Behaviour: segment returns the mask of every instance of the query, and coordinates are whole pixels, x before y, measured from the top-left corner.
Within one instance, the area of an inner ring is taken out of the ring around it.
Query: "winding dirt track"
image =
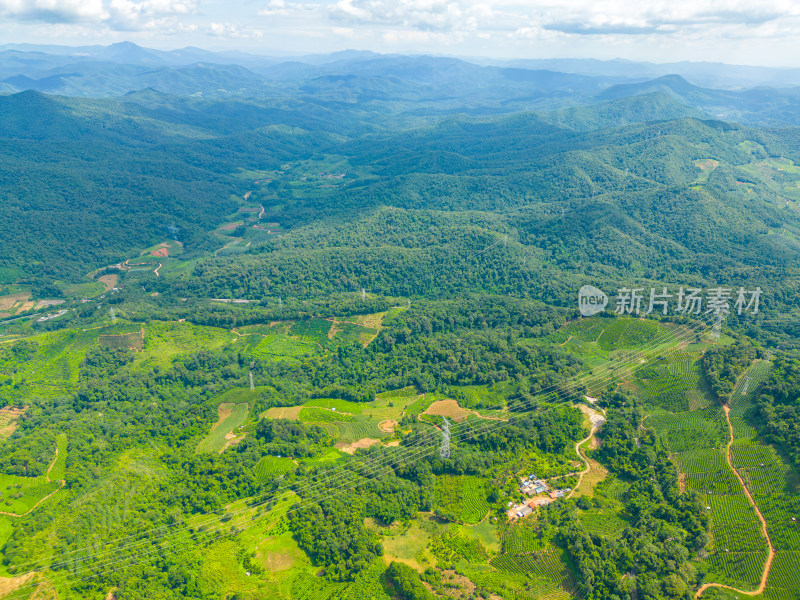
[[[591,469],[591,464],[586,456],[581,453],[580,449],[582,445],[592,439],[592,438],[600,427],[605,421],[604,419],[602,423],[596,424],[593,422],[588,436],[575,444],[575,451],[580,460],[585,463],[585,468],[581,473],[580,471],[578,482],[566,497],[567,498],[571,498],[578,489],[579,489],[585,475],[589,473]],[[605,411],[602,411],[603,416],[605,416]]]
[[[768,534],[766,521],[755,502],[750,492],[746,486],[742,478],[732,464],[731,455],[731,447],[734,440],[734,436],[732,424],[730,420],[730,409],[728,405],[723,404],[723,409],[725,413],[729,431],[729,440],[726,453],[727,461],[740,483],[750,503],[754,509],[761,523],[762,528],[762,532],[767,541],[769,549],[769,553],[767,558],[759,587],[755,590],[751,591],[744,591],[724,584],[714,583],[709,583],[703,584],[695,594],[695,598],[699,598],[704,591],[711,587],[716,587],[728,589],[744,595],[751,596],[762,594],[765,590],[770,570],[775,554],[775,550]]]
[[[60,480],[60,487],[41,499],[26,512],[22,514],[0,511],[0,514],[13,517],[21,517],[29,514],[44,502],[65,486],[65,480]],[[46,473],[46,478],[49,483],[50,481],[50,474],[58,459],[58,449],[56,446],[55,456]]]

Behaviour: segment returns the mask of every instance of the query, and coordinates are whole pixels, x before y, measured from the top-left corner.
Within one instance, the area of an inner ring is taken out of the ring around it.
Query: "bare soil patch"
[[[274,407],[267,410],[262,416],[267,418],[276,419],[284,419],[297,420],[302,406],[295,406],[293,407]]]
[[[712,171],[719,165],[719,161],[712,159],[702,159],[694,161],[694,165],[704,171]]]
[[[267,571],[273,572],[276,571],[282,571],[290,569],[295,564],[295,558],[292,554],[276,552],[267,552],[263,554],[257,554],[256,558],[261,561]]]
[[[226,433],[225,439],[227,440],[225,446],[220,450],[220,454],[230,447],[234,445],[239,442],[245,438],[246,434],[242,435],[238,435],[232,432]]]
[[[0,411],[0,436],[7,437],[14,433],[17,427],[19,418],[24,414],[28,407],[19,408],[9,407],[3,407]]]
[[[393,440],[386,443],[385,446],[390,447],[398,447],[400,444],[400,440]]]
[[[336,447],[342,451],[352,455],[359,449],[367,448],[380,443],[380,440],[375,438],[363,438],[359,440],[350,444],[336,444]]]
[[[36,308],[38,309],[61,305],[65,303],[65,300],[49,299],[39,300]]]
[[[445,592],[447,597],[456,598],[468,598],[472,596],[476,588],[475,584],[465,576],[459,574],[452,570],[444,570],[442,573],[442,579],[447,588]]]
[[[4,296],[0,298],[0,310],[9,310],[13,308],[17,303],[25,301],[30,297],[30,293],[24,292],[26,293],[21,293]]]
[[[0,596],[3,596],[16,590],[24,585],[29,584],[34,577],[34,572],[30,572],[20,576],[8,578],[4,577],[0,577]]]
[[[244,224],[241,221],[239,222],[228,223],[219,227],[218,229],[222,231],[231,231]]]
[[[151,252],[151,256],[165,258],[169,256],[169,251],[167,247],[163,246]]]
[[[393,420],[386,420],[382,421],[378,424],[379,430],[389,433],[393,432],[396,426],[397,426],[397,422]]]
[[[98,345],[113,349],[131,349],[137,351],[141,351],[144,346],[144,331],[125,334],[121,334],[117,335],[111,334],[98,335]]]
[[[366,315],[362,315],[357,318],[357,322],[361,325],[368,328],[380,330],[384,318],[387,313],[384,312]]]
[[[450,418],[456,421],[463,421],[470,414],[474,413],[476,411],[467,410],[461,407],[456,400],[449,399],[434,402],[424,413],[425,414],[435,416],[440,416]]]

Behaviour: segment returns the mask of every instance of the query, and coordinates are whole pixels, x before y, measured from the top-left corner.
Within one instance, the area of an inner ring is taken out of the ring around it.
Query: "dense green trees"
[[[796,353],[788,356],[781,356],[776,359],[772,373],[762,389],[758,402],[758,414],[763,421],[764,429],[769,440],[783,449],[792,459],[795,464],[800,468],[800,358]]]
[[[701,363],[704,376],[714,392],[723,402],[727,403],[739,377],[760,354],[759,349],[754,346],[751,340],[745,337],[740,337],[735,344],[727,346],[716,346],[705,353]]]

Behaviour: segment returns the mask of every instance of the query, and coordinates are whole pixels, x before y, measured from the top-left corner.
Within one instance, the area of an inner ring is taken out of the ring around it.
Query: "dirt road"
[[[751,591],[744,591],[727,585],[716,583],[707,583],[700,587],[694,598],[699,598],[704,591],[711,587],[718,587],[728,589],[747,596],[754,596],[762,594],[765,590],[770,570],[775,554],[775,550],[768,533],[766,521],[755,502],[750,492],[746,486],[742,478],[732,464],[731,455],[731,449],[734,439],[734,434],[732,424],[730,420],[730,409],[728,405],[723,404],[723,409],[725,413],[729,431],[729,440],[726,453],[727,461],[740,483],[762,526],[762,532],[767,541],[769,549],[769,553],[767,558],[759,587],[755,590]]]

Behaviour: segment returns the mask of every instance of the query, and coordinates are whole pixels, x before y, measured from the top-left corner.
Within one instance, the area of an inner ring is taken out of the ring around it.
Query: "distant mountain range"
[[[661,92],[712,117],[751,124],[800,125],[800,70],[686,62],[665,64],[575,59],[487,61],[423,55],[384,55],[362,50],[294,57],[260,56],[238,52],[214,52],[192,47],[169,51],[144,48],[127,41],[107,46],[64,47],[13,44],[0,47],[0,94],[33,90],[49,94],[79,97],[119,96],[148,89],[180,96],[295,100],[310,101],[327,108],[355,103],[368,112],[380,105],[379,111],[414,117],[459,113],[492,115],[528,110],[548,110],[656,92]]]

